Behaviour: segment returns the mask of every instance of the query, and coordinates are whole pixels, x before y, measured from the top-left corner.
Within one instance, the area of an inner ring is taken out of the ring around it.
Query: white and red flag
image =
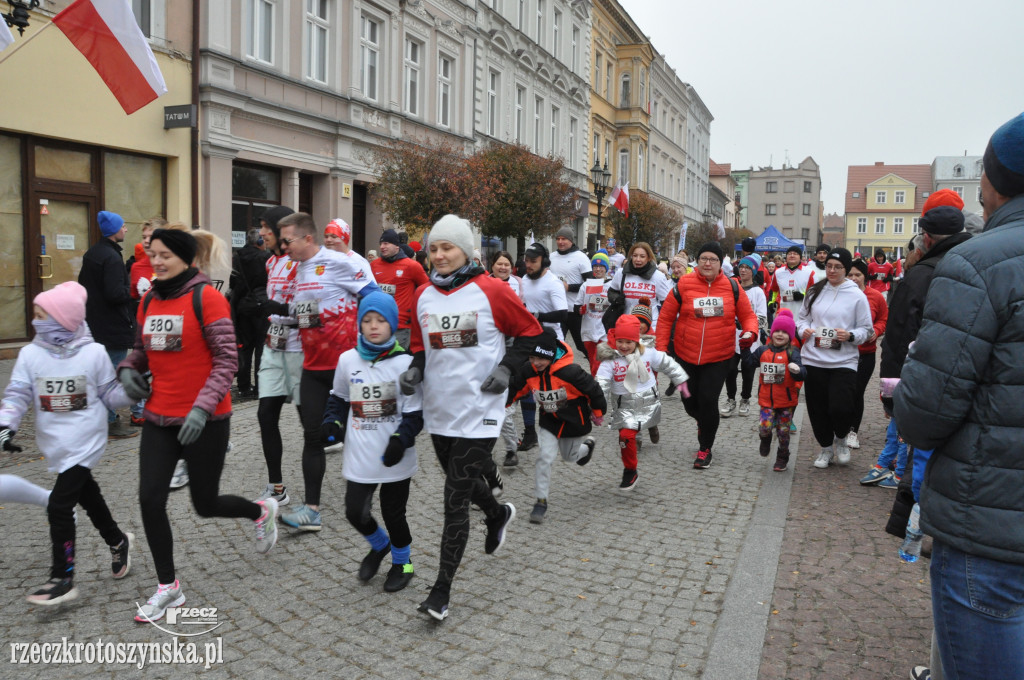
[[[6,21],[0,20],[0,51],[3,51],[5,48],[14,43],[14,37],[7,25]]]
[[[629,196],[628,183],[620,187],[616,186],[611,192],[608,199],[608,203],[615,208],[626,217],[628,218],[629,202]]]
[[[91,63],[127,114],[131,114],[168,91],[154,55],[133,14],[129,0],[77,0],[54,17],[53,22]]]

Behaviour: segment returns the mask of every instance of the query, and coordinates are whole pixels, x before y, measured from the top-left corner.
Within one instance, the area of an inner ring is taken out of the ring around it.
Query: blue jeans
[[[107,353],[114,367],[116,373],[118,364],[126,358],[128,354],[128,349],[119,349],[115,350],[107,349]],[[144,400],[131,405],[130,410],[132,415],[138,418],[142,418]],[[108,424],[116,421],[117,417],[116,412],[108,409]]]
[[[876,463],[878,467],[888,468],[895,458],[896,464],[894,473],[898,477],[902,477],[905,471],[907,460],[907,444],[899,440],[896,420],[894,417],[890,419],[886,434],[886,443],[879,455]]]
[[[915,448],[914,451],[911,488],[915,502],[920,502],[920,490],[928,461],[934,450],[920,450]]]
[[[930,570],[934,627],[945,678],[949,680],[991,680],[1005,678],[1024,678],[1024,564],[1008,563],[968,554],[935,540]]]

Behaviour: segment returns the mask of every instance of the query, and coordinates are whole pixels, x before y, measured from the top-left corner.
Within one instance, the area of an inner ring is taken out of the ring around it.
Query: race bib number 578
[[[467,311],[458,313],[429,315],[427,323],[429,342],[432,349],[463,348],[478,346],[477,326],[477,311]]]
[[[36,391],[39,398],[40,410],[48,412],[65,412],[82,410],[87,408],[87,381],[84,375],[76,376],[48,377],[39,377],[36,381]]]

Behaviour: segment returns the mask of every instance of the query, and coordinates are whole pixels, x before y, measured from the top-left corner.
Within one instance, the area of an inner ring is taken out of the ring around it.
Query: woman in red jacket
[[[157,591],[136,613],[137,622],[161,620],[167,607],[180,606],[185,600],[175,574],[172,533],[166,509],[170,481],[179,457],[189,465],[191,497],[198,515],[205,517],[246,517],[256,522],[256,548],[264,554],[276,543],[276,500],[269,499],[255,503],[236,496],[217,494],[229,437],[231,402],[228,392],[237,367],[235,337],[227,301],[192,264],[196,258],[198,243],[189,232],[158,228],[150,240],[150,255],[156,279],[139,306],[134,351],[119,365],[118,376],[131,399],[147,398],[140,448],[140,502],[143,522],[159,580]],[[152,388],[144,375],[148,370],[152,375]]]
[[[876,349],[878,340],[885,332],[888,315],[887,302],[883,294],[868,284],[869,265],[861,259],[855,259],[847,278],[857,284],[867,297],[869,305],[873,329],[868,341],[858,346],[859,358],[857,373],[857,389],[854,409],[852,430],[847,436],[846,444],[850,449],[860,448],[858,433],[864,411],[864,396],[869,382],[873,374],[876,362]]]
[[[722,272],[723,250],[717,242],[710,242],[701,247],[697,256],[697,269],[681,277],[673,294],[668,295],[662,308],[656,336],[656,348],[678,358],[689,379],[689,397],[683,396],[682,400],[687,413],[697,420],[699,449],[694,465],[694,469],[707,469],[712,461],[712,448],[720,421],[718,402],[735,350],[737,321],[741,329],[740,349],[747,352],[756,339],[758,323],[748,297],[740,292],[738,284]]]

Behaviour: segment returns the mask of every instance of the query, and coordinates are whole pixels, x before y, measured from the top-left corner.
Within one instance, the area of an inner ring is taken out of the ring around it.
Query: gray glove
[[[481,390],[488,393],[499,394],[507,390],[509,385],[510,371],[506,366],[498,365],[484,381],[481,386]]]
[[[183,446],[192,444],[198,439],[209,417],[209,413],[198,407],[193,407],[184,422],[179,431],[178,440]]]
[[[126,367],[119,370],[118,374],[118,378],[129,398],[136,401],[148,398],[151,392],[150,386],[147,380],[138,370]]]
[[[399,378],[399,382],[402,393],[407,396],[412,396],[415,392],[415,387],[422,382],[423,377],[420,369],[415,367],[411,367],[401,374]]]

